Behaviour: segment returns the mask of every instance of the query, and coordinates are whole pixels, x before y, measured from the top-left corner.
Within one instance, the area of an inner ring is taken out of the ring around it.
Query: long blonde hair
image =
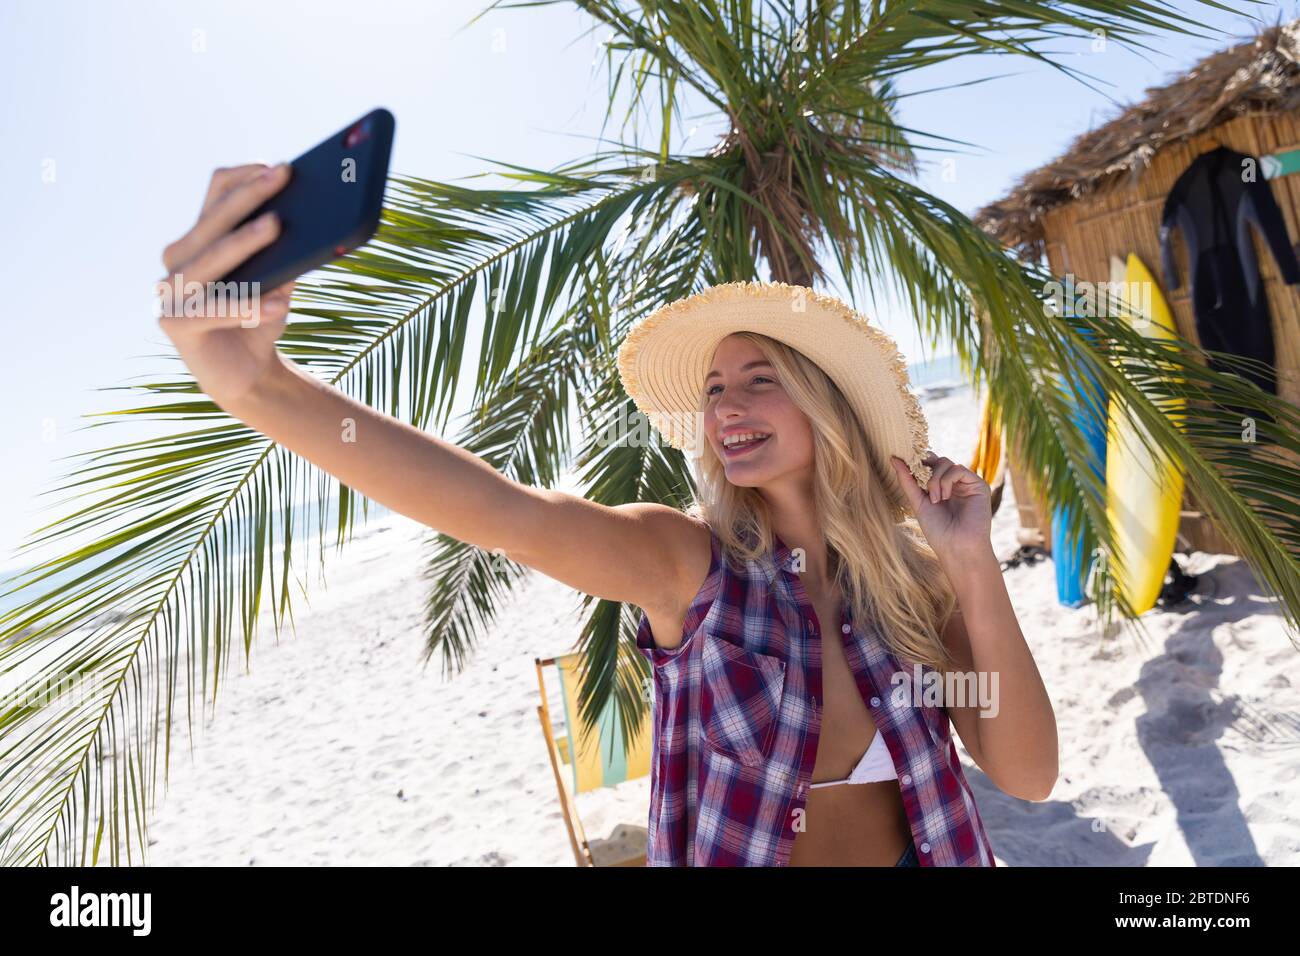
[[[798,350],[765,335],[748,331],[736,333],[754,343],[772,364],[793,404],[810,420],[814,452],[814,503],[827,548],[829,573],[837,579],[841,592],[851,603],[854,621],[876,620],[881,638],[903,667],[918,663],[942,671],[955,665],[938,634],[957,604],[954,592],[913,516],[897,524],[891,516],[883,478],[869,450],[869,441],[854,410],[823,370]],[[770,509],[757,489],[732,485],[726,478],[723,463],[708,450],[698,460],[695,498],[686,512],[710,524],[725,553],[738,562],[756,559],[774,549]]]

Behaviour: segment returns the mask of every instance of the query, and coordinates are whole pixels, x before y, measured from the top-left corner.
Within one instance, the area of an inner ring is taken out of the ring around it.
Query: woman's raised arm
[[[159,322],[202,388],[224,410],[367,497],[457,539],[534,568],[585,593],[668,613],[684,608],[692,574],[697,584],[707,564],[700,525],[676,510],[650,502],[608,507],[565,492],[528,487],[505,476],[474,454],[363,404],[286,359],[276,346],[289,310],[291,283],[230,314],[187,315],[178,305],[164,311]],[[259,229],[258,220],[231,231],[240,219],[288,182],[286,168],[256,165],[216,171],[196,226],[166,249],[163,257],[172,289],[214,281],[276,238],[279,225],[272,220]]]

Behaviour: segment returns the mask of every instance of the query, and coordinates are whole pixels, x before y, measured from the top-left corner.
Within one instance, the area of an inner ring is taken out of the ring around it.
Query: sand
[[[461,675],[444,680],[438,656],[423,669],[424,528],[398,515],[373,520],[327,568],[329,589],[313,584],[310,607],[299,605],[296,636],[263,629],[248,674],[237,657],[218,695],[215,719],[203,718],[191,760],[182,723],[174,745],[170,785],[151,818],[149,865],[574,865],[536,712],[538,694],[533,659],[570,650],[578,634],[580,594],[536,572],[515,589]],[[1051,562],[1013,568],[1004,575],[1020,623],[1054,704],[1059,730],[1061,776],[1049,799],[1032,803],[1005,795],[961,752],[1000,866],[1296,865],[1300,860],[1296,778],[1300,761],[1300,655],[1287,639],[1276,601],[1264,597],[1246,566],[1236,558],[1194,552],[1188,570],[1203,575],[1189,602],[1175,611],[1152,610],[1142,619],[1156,640],[1143,648],[1123,633],[1103,642],[1090,605],[1071,610],[1057,604]],[[577,798],[589,837],[606,836],[622,823],[645,826],[649,783],[645,777]],[[973,447],[978,404],[965,387],[924,402],[935,450],[960,461]],[[992,529],[995,551],[1003,558],[1017,550],[1015,502],[1009,484]]]

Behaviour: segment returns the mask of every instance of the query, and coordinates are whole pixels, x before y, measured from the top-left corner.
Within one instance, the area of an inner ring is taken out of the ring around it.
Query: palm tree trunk
[[[812,288],[813,278],[810,270],[801,259],[798,252],[792,244],[777,236],[777,245],[769,259],[769,264],[774,282],[775,281]]]

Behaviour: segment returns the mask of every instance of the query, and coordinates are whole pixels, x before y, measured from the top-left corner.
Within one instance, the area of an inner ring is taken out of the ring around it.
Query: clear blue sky
[[[6,93],[0,120],[0,251],[10,303],[0,400],[0,440],[6,453],[0,480],[0,568],[27,533],[62,512],[36,496],[65,474],[72,454],[131,436],[116,426],[77,431],[82,413],[119,407],[127,393],[96,391],[174,366],[151,312],[151,286],[161,273],[160,250],[190,226],[214,166],[292,158],[346,121],[380,104],[394,111],[398,124],[392,170],[447,181],[489,168],[477,155],[545,169],[589,151],[604,114],[604,82],[594,63],[603,29],[585,37],[591,21],[573,7],[501,10],[457,33],[490,0],[257,2],[8,0],[0,7],[0,86]],[[920,90],[994,74],[1018,74],[976,86],[906,99],[903,116],[906,124],[979,144],[981,149],[958,158],[951,177],[935,165],[921,183],[967,213],[1004,193],[1020,174],[1056,156],[1071,140],[1201,57],[1230,43],[1216,39],[1160,38],[1145,59],[1112,44],[1104,53],[1090,52],[1087,41],[1055,44],[1057,58],[1095,77],[1099,93],[1031,61],[1000,57],[972,60],[909,79],[908,89]],[[906,314],[877,314],[912,361],[927,358]],[[1244,16],[1215,13],[1182,0],[1202,25],[1234,36],[1255,32]],[[1254,6],[1235,0],[1229,4],[1269,21],[1296,16],[1295,1]],[[710,132],[701,127],[686,147],[709,146]]]

